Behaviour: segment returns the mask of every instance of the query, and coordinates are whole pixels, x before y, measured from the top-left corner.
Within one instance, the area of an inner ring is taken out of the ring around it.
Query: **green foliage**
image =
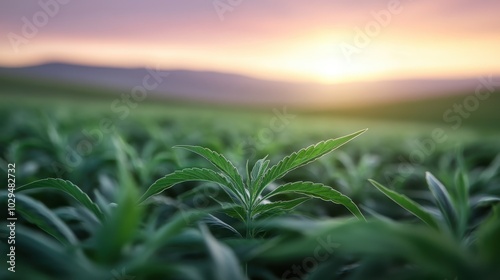
[[[281,160],[281,161],[267,170],[264,175],[261,182],[258,184],[255,192],[257,195],[261,193],[269,183],[282,177],[292,170],[305,165],[318,159],[336,149],[355,138],[366,131],[365,129],[346,136],[335,139],[331,139],[327,141],[320,142],[315,145],[310,146],[299,151],[295,152]]]
[[[438,206],[443,217],[447,224],[449,229],[456,233],[457,230],[457,219],[458,219],[456,211],[452,203],[451,198],[448,192],[444,186],[430,173],[426,173],[426,177],[427,183],[431,192],[434,197],[435,201]]]
[[[23,191],[27,191],[33,189],[41,190],[45,188],[61,191],[66,194],[73,198],[84,206],[89,210],[100,220],[104,218],[103,214],[98,205],[93,202],[85,192],[84,192],[78,187],[69,181],[58,179],[48,178],[50,179],[43,179],[32,182],[21,186],[16,189],[19,192]]]
[[[464,170],[461,170],[461,176],[457,176],[455,196],[452,196],[447,188],[433,175],[429,172],[426,173],[426,181],[435,204],[439,210],[437,216],[434,211],[430,211],[421,205],[404,195],[398,193],[370,179],[370,181],[378,190],[412,214],[433,228],[445,231],[456,239],[464,244],[470,244],[475,229],[474,225],[469,224],[471,219],[470,214],[474,212],[477,208],[500,201],[500,197],[490,197],[481,199],[483,204],[476,204],[474,205],[470,203],[469,187],[466,183],[467,179],[465,179]]]
[[[138,202],[143,202],[152,196],[183,182],[192,181],[206,181],[218,184],[228,195],[236,206],[236,216],[246,223],[246,236],[252,235],[251,224],[254,219],[263,215],[271,209],[275,212],[282,212],[294,208],[307,200],[293,200],[286,203],[282,201],[275,202],[270,207],[268,199],[277,195],[289,193],[300,194],[343,205],[359,219],[364,219],[363,215],[350,198],[325,185],[308,182],[302,182],[290,183],[279,186],[264,196],[263,193],[271,182],[281,178],[294,169],[314,161],[350,141],[367,130],[363,130],[346,136],[321,142],[303,149],[286,157],[275,165],[269,168],[269,161],[264,158],[257,161],[253,167],[251,172],[247,171],[245,183],[237,168],[222,155],[207,148],[192,146],[175,146],[193,152],[202,156],[219,169],[219,172],[207,169],[197,168],[187,168],[168,175],[160,179],[151,185]]]
[[[214,182],[224,186],[224,190],[236,197],[237,190],[233,185],[229,183],[225,177],[218,173],[214,171],[209,169],[199,168],[188,168],[176,171],[173,173],[161,178],[152,184],[139,200],[139,202],[143,202],[147,199],[162,192],[166,189],[180,183],[190,181],[199,181]]]
[[[195,112],[176,106],[155,108],[143,103],[125,120],[115,120],[110,131],[100,130],[100,120],[114,118],[107,104],[90,104],[91,111],[80,110],[83,105],[54,107],[52,103],[40,99],[29,109],[2,109],[0,115],[3,132],[0,136],[0,167],[5,175],[7,163],[16,163],[16,275],[4,270],[0,271],[0,279],[194,279],[500,279],[499,258],[500,147],[495,132],[475,133],[464,128],[448,134],[450,140],[408,167],[406,158],[416,150],[410,145],[417,135],[429,137],[429,127],[403,123],[378,123],[373,121],[308,117],[297,117],[293,123],[262,141],[259,133],[269,124],[270,114],[218,111],[214,115],[201,106]],[[350,140],[355,134],[309,146],[329,137],[333,129],[340,135],[369,125],[375,133],[367,134],[329,156],[323,156]],[[0,224],[0,251],[8,252],[10,244],[5,243],[10,233],[5,221]],[[8,194],[3,189],[0,193],[0,206],[6,210]],[[460,139],[458,154],[450,139]],[[42,102],[50,103],[50,110],[41,109]],[[350,212],[359,219],[344,216]],[[363,210],[365,221],[357,206]]]
[[[322,184],[313,183],[309,182],[294,182],[279,186],[273,190],[263,197],[263,200],[265,200],[279,194],[294,193],[301,194],[331,202],[343,205],[354,215],[360,219],[364,219],[363,215],[358,208],[352,201],[350,198],[331,188]]]
[[[371,180],[369,181],[380,191],[392,200],[411,213],[430,226],[434,228],[439,228],[437,223],[431,214],[426,211],[425,208],[420,205],[406,196],[391,190],[375,181]]]
[[[20,194],[16,198],[16,203],[17,209],[27,221],[37,226],[56,239],[64,245],[75,245],[77,242],[77,238],[67,225],[62,220],[43,204],[29,197]],[[6,199],[8,195],[2,193],[2,198]]]
[[[481,255],[489,264],[496,268],[498,274],[500,270],[496,265],[498,260],[500,257],[500,245],[499,241],[500,231],[500,206],[497,205],[494,210],[494,212],[481,226],[478,231],[478,248]]]
[[[313,260],[319,264],[331,268],[324,271],[328,277],[343,279],[365,279],[366,277],[378,279],[446,279],[463,278],[467,279],[488,277],[488,269],[495,267],[482,262],[479,266],[478,261],[472,261],[476,255],[474,251],[461,248],[454,240],[450,239],[434,230],[416,225],[408,225],[401,223],[377,221],[362,222],[354,220],[318,221],[308,223],[306,228],[302,221],[280,218],[264,222],[262,226],[268,230],[279,229],[282,233],[282,237],[273,247],[264,248],[253,257],[264,262],[276,262],[276,260],[293,260],[301,256],[314,256]],[[341,259],[345,255],[364,256],[364,262],[356,262],[356,266],[349,265],[348,259]],[[320,277],[315,275],[319,271],[313,271],[311,277]],[[300,267],[301,261],[295,263],[295,267]],[[303,266],[302,273],[307,270],[307,266]],[[482,265],[486,265],[487,269],[483,270]],[[294,272],[292,266],[289,272]],[[330,269],[337,266],[337,270]],[[300,275],[297,271],[294,275]]]
[[[238,279],[244,279],[245,277],[243,272],[240,267],[238,259],[232,250],[226,245],[221,243],[216,239],[214,238],[206,227],[201,227],[203,238],[206,246],[210,254],[214,267],[214,272],[213,279],[229,280]]]

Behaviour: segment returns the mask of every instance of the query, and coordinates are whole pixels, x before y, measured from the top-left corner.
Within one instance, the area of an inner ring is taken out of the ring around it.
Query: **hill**
[[[393,101],[342,107],[341,106],[320,109],[304,108],[293,108],[294,111],[306,115],[345,118],[357,118],[399,121],[421,122],[452,126],[457,124],[484,129],[496,129],[500,120],[500,114],[498,110],[500,106],[500,95],[493,93],[485,100],[481,100],[475,96],[473,92],[463,92],[452,95],[426,97],[419,99]],[[125,91],[93,85],[89,86],[76,85],[69,82],[53,82],[45,80],[7,77],[0,76],[0,95],[4,96],[4,102],[8,96],[10,101],[16,99],[20,102],[24,100],[45,99],[76,101],[86,100],[101,103],[108,103],[118,98]],[[162,104],[166,106],[176,106],[180,104],[192,108],[205,104],[198,101],[188,101],[182,98],[166,96],[156,93],[143,102],[147,103]],[[212,103],[210,107],[219,109],[246,110],[262,109],[262,107],[254,106],[232,105],[230,106],[218,103]]]
[[[378,104],[393,101],[416,100],[433,96],[442,96],[453,95],[473,91],[479,83],[478,78],[430,80],[426,79],[381,81],[329,84],[298,83],[294,82],[262,80],[234,74],[204,71],[194,71],[173,69],[165,70],[157,70],[138,68],[117,68],[74,65],[58,63],[52,63],[35,66],[18,68],[0,68],[0,75],[4,78],[37,80],[69,85],[75,88],[92,87],[105,88],[112,91],[122,93],[130,92],[134,87],[142,85],[144,78],[150,75],[160,75],[161,81],[151,92],[151,96],[161,98],[218,104],[227,104],[249,106],[269,106],[284,105],[301,108],[340,108],[340,107]]]

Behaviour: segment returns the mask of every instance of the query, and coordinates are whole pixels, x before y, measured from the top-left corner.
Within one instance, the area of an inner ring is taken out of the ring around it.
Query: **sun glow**
[[[235,73],[268,80],[282,80],[330,84],[347,82],[412,78],[467,77],[499,72],[496,50],[500,48],[500,39],[492,40],[488,37],[479,37],[472,42],[463,42],[459,49],[455,48],[456,40],[443,37],[440,42],[429,43],[429,38],[410,38],[401,36],[397,38],[381,38],[372,42],[368,48],[360,49],[359,53],[347,56],[339,46],[343,42],[349,42],[350,34],[333,36],[331,31],[320,34],[307,35],[276,40],[260,44],[222,47],[218,45],[208,45],[203,48],[193,46],[187,47],[165,42],[157,43],[109,41],[77,39],[42,39],[24,47],[21,52],[13,53],[8,44],[0,44],[0,60],[4,66],[20,66],[55,61],[103,66],[132,67],[157,67],[166,69],[179,68]],[[477,52],[477,45],[482,45],[482,53]]]

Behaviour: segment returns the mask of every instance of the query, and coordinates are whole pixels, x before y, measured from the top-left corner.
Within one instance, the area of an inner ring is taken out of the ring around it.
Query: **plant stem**
[[[245,223],[246,231],[245,238],[249,238],[252,237],[251,230],[251,223],[252,219],[251,215],[252,211],[252,207],[249,207],[247,210]]]

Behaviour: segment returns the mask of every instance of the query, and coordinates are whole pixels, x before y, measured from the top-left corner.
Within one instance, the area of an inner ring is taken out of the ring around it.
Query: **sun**
[[[356,79],[365,74],[370,69],[365,69],[360,63],[354,63],[347,58],[332,40],[309,40],[309,43],[298,42],[292,49],[281,55],[280,64],[284,70],[299,79],[309,81],[326,84],[347,82]]]
[[[342,82],[348,80],[349,76],[349,72],[348,65],[341,60],[337,57],[325,55],[320,58],[310,61],[305,69],[313,76],[312,78],[319,82],[324,83],[333,83]]]

